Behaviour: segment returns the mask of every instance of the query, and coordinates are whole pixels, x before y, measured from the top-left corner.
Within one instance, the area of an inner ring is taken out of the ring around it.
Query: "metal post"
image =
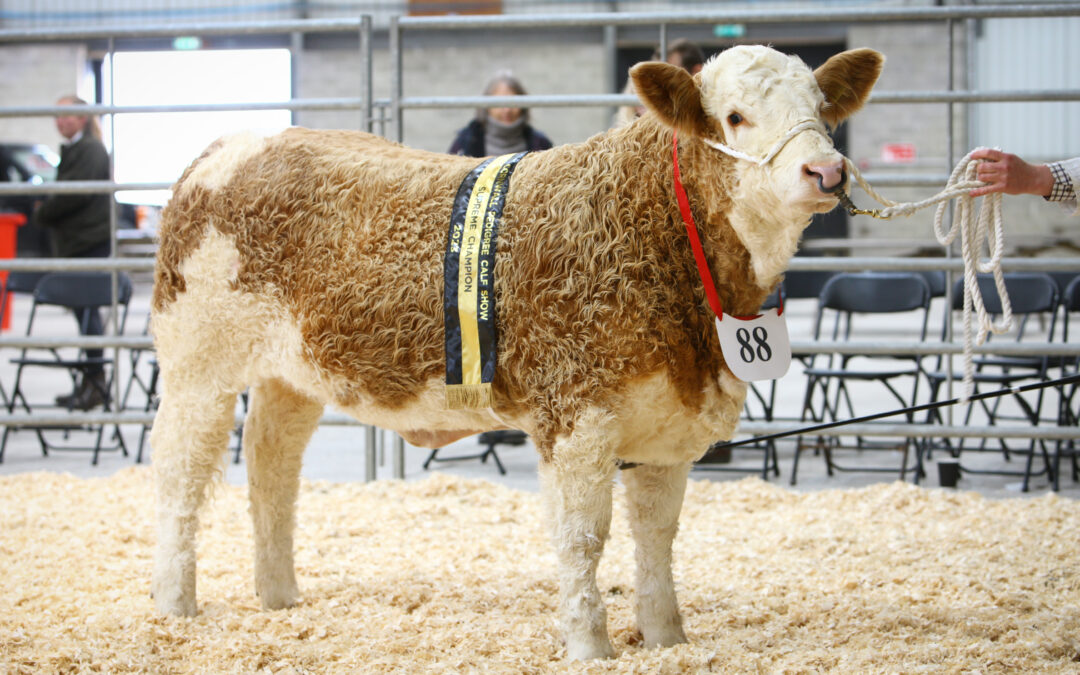
[[[362,15],[359,36],[359,46],[361,61],[361,95],[363,99],[361,130],[372,132],[374,127],[372,118],[373,102],[373,71],[372,58],[373,54],[372,35],[372,17],[368,15]]]
[[[300,85],[300,63],[302,58],[303,46],[303,33],[295,31],[290,34],[290,99],[296,100],[301,98]],[[292,110],[290,116],[291,124],[295,125],[299,125],[298,115],[298,111]]]
[[[117,235],[118,223],[116,192],[109,193],[110,260],[116,260],[118,247]],[[119,333],[118,289],[118,271],[114,268],[111,272],[111,312],[110,321],[113,336]],[[109,74],[109,90],[108,95],[110,104],[115,105],[115,37],[110,36],[108,40],[107,55]],[[114,408],[120,404],[120,379],[118,375],[120,360],[120,349],[117,345],[113,350],[112,381],[112,392]],[[115,181],[116,129],[116,113],[109,115],[110,134],[112,150],[109,154],[110,180]]]
[[[944,319],[946,340],[953,340],[953,314],[952,309],[954,276],[951,270],[946,272],[945,315]],[[948,34],[947,49],[947,87],[950,92],[955,89],[954,56],[955,52],[953,19],[946,19],[946,30]],[[950,172],[955,163],[954,138],[954,102],[947,103],[946,155],[947,159],[946,170]],[[945,357],[946,369],[945,396],[952,396],[954,381],[953,374],[954,358],[951,353]],[[952,202],[945,216],[951,227],[955,215],[955,202]],[[953,425],[953,407],[946,409],[946,423]],[[952,258],[954,254],[952,244],[946,250],[946,258]]]
[[[377,129],[376,133],[381,136],[386,137],[386,124],[387,116],[386,118],[387,111],[385,105],[381,105],[376,108],[378,117],[375,120],[375,125]]]
[[[381,467],[385,466],[386,431],[381,428],[377,430],[376,440],[377,452],[377,464]]]
[[[404,444],[404,440],[399,434],[394,434],[394,444],[392,456],[393,464],[393,476],[397,479],[405,479],[404,455],[405,451]]]
[[[377,472],[376,459],[376,440],[377,432],[376,427],[369,425],[365,425],[365,469],[364,480],[367,482],[375,481]]]
[[[614,92],[618,92],[619,73],[617,72],[618,66],[618,57],[617,53],[618,43],[617,25],[606,25],[603,29],[603,38],[605,59],[606,59],[605,67],[608,77],[609,83],[608,90]],[[618,108],[611,108],[611,114],[614,115]]]
[[[403,117],[403,111],[401,103],[403,88],[403,73],[402,40],[399,17],[393,15],[390,19],[389,34],[389,48],[391,63],[391,119],[394,129],[394,140],[400,143],[404,142]]]
[[[666,61],[667,57],[668,31],[668,25],[665,23],[661,23],[659,27],[659,33],[658,60],[662,61]]]

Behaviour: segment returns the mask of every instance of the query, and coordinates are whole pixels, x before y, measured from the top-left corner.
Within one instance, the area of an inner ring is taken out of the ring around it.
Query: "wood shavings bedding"
[[[843,673],[1080,672],[1080,504],[1056,496],[990,501],[976,494],[922,489],[899,483],[799,495],[752,478],[734,482],[690,482],[676,546],[675,576],[690,644],[659,650],[643,650],[633,620],[633,552],[620,495],[600,575],[617,659],[586,664],[565,662],[556,621],[555,561],[542,520],[539,495],[440,474],[419,482],[305,483],[301,492],[296,540],[300,606],[263,613],[254,594],[251,530],[244,489],[220,484],[204,515],[198,550],[200,614],[192,619],[156,616],[148,593],[155,537],[151,470],[134,467],[102,480],[42,473],[0,477],[0,672],[529,673],[839,672]]]

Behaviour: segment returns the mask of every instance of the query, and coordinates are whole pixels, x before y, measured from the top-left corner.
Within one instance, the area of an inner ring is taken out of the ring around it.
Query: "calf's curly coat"
[[[327,404],[423,445],[436,446],[481,430],[511,427],[528,431],[541,454],[541,476],[559,560],[561,611],[569,657],[588,658],[612,654],[595,574],[610,522],[611,488],[618,460],[642,464],[624,474],[637,549],[637,616],[647,645],[670,645],[684,640],[671,572],[671,549],[689,465],[714,441],[732,435],[746,391],[724,364],[672,188],[672,140],[677,129],[680,167],[720,299],[730,315],[753,314],[778,281],[812,213],[834,208],[836,199],[821,188],[843,181],[839,156],[823,132],[796,134],[767,165],[735,159],[704,143],[715,140],[760,157],[800,120],[835,125],[863,104],[881,69],[882,57],[871,49],[840,53],[813,73],[799,60],[763,47],[740,47],[724,52],[695,77],[664,63],[639,64],[632,71],[636,89],[652,112],[629,126],[521,159],[511,183],[499,233],[495,268],[499,337],[493,408],[449,411],[444,404],[443,254],[455,190],[477,160],[416,151],[364,133],[291,129],[271,138],[238,135],[214,143],[184,172],[163,214],[151,322],[161,369],[161,406],[152,432],[160,533],[152,589],[160,611],[188,616],[196,612],[195,540],[198,508],[225,451],[237,392],[252,390],[244,437],[256,547],[256,589],[265,608],[289,607],[299,598],[292,557],[294,514],[302,452]]]

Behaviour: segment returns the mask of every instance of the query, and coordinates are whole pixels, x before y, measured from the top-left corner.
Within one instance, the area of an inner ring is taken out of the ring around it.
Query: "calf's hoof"
[[[680,625],[674,625],[648,631],[642,631],[644,640],[644,644],[647,648],[668,647],[688,642],[683,630]]]
[[[263,609],[269,611],[290,608],[295,606],[298,601],[298,591],[295,588],[291,589],[282,589],[275,591],[261,591],[258,593],[261,603]]]
[[[611,658],[616,655],[608,637],[604,635],[602,639],[596,638],[583,640],[570,638],[567,639],[567,657],[571,660],[583,661],[586,660]]]
[[[160,614],[167,615],[187,617],[194,617],[197,613],[197,603],[194,597],[186,598],[179,594],[171,594],[164,593],[159,590],[155,590],[152,594],[155,602],[155,607]]]

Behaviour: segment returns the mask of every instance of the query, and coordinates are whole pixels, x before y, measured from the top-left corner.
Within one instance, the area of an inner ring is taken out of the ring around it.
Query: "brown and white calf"
[[[291,129],[272,137],[241,135],[217,141],[185,171],[163,216],[152,308],[162,396],[152,435],[159,531],[152,592],[160,612],[196,614],[196,534],[198,509],[225,452],[237,394],[250,386],[250,406],[243,435],[256,547],[256,590],[265,608],[289,607],[298,601],[292,547],[301,455],[327,405],[431,447],[490,428],[518,428],[530,433],[541,456],[540,473],[559,563],[561,614],[570,658],[612,655],[596,570],[609,530],[613,481],[620,461],[640,465],[623,473],[637,550],[636,612],[646,645],[671,645],[685,640],[672,579],[671,553],[689,467],[715,440],[731,438],[746,392],[726,368],[673,190],[672,130],[677,130],[681,171],[719,297],[730,315],[752,315],[779,280],[811,216],[837,204],[825,190],[844,180],[841,159],[825,132],[862,106],[881,70],[881,54],[866,49],[840,53],[813,73],[799,59],[762,47],[736,47],[711,60],[697,77],[663,63],[640,64],[631,71],[636,90],[652,112],[630,126],[522,158],[510,186],[497,242],[498,363],[490,409],[448,410],[444,401],[443,259],[451,210],[458,185],[479,161],[409,149],[360,132]]]

